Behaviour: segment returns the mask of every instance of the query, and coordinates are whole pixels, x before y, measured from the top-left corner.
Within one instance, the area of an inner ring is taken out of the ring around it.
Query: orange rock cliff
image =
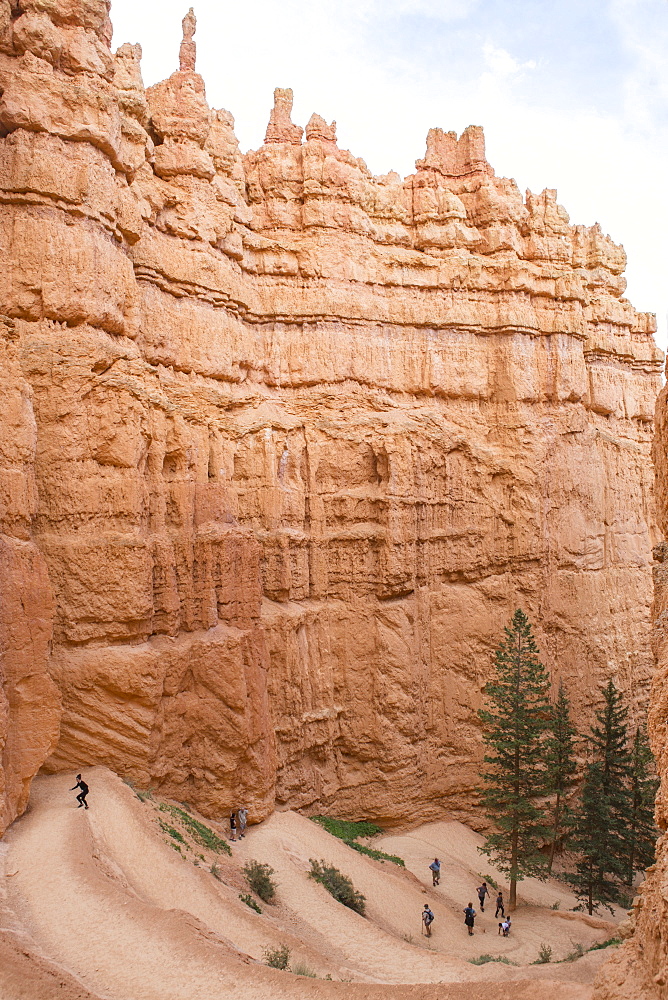
[[[518,604],[535,620],[545,662],[567,684],[580,717],[611,672],[642,708],[650,676],[651,551],[654,537],[650,448],[661,357],[653,342],[653,319],[624,300],[624,252],[596,227],[572,226],[553,189],[525,196],[487,164],[482,129],[470,126],[460,137],[433,128],[413,176],[372,176],[362,161],[337,146],[336,127],[314,114],[304,131],[291,121],[292,91],[277,90],[263,147],[242,156],[228,111],[210,109],[195,64],[195,17],[186,15],[178,72],[145,91],[138,46],[123,45],[112,55],[108,4],[102,0],[0,0],[0,291],[3,419],[0,425],[2,596],[0,624],[0,826],[24,809],[33,773],[103,763],[141,785],[190,802],[212,817],[243,799],[262,817],[277,803],[393,821],[440,812],[471,820],[481,745],[476,713],[501,628]]]

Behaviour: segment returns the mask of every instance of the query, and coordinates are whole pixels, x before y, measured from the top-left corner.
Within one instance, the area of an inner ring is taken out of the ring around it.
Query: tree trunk
[[[551,845],[548,866],[548,874],[551,874],[552,870],[555,853],[559,827],[560,813],[560,793],[558,790],[555,804],[554,821],[554,833]]]

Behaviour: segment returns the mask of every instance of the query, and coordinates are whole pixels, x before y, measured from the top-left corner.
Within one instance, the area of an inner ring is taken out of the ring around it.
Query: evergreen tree
[[[629,785],[631,773],[631,756],[629,752],[626,721],[628,712],[622,703],[621,696],[611,679],[602,691],[604,705],[596,714],[597,723],[592,727],[590,741],[592,759],[587,767],[580,806],[575,814],[570,844],[580,855],[575,872],[567,876],[579,899],[585,902],[590,916],[599,903],[606,905],[620,900],[622,884],[628,873],[628,833],[631,824],[632,800]]]
[[[545,746],[545,759],[547,791],[555,797],[551,813],[551,836],[549,857],[547,871],[551,873],[557,846],[562,837],[569,820],[569,811],[564,801],[565,794],[573,784],[577,767],[575,756],[576,731],[570,719],[570,705],[563,683],[560,682],[557,698],[552,710]]]
[[[655,849],[658,833],[654,821],[654,802],[659,783],[654,767],[654,760],[645,729],[637,726],[631,753],[631,821],[628,833],[628,850],[627,885],[632,886],[635,873],[650,866],[655,861]]]
[[[544,822],[546,814],[536,801],[546,790],[546,776],[543,758],[543,739],[550,719],[549,678],[539,658],[530,623],[522,611],[517,609],[495,654],[496,676],[486,686],[487,708],[478,712],[485,728],[483,737],[489,751],[484,759],[489,768],[484,774],[483,804],[497,831],[488,836],[481,851],[489,856],[510,881],[510,909],[516,907],[516,883],[528,875],[545,877],[546,859],[540,850],[548,835]]]

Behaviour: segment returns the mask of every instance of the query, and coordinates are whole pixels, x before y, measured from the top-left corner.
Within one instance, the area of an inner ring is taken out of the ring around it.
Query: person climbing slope
[[[431,926],[434,920],[434,914],[430,909],[428,904],[424,904],[424,908],[422,914],[422,920],[425,930],[427,938],[431,936]]]
[[[484,913],[485,897],[490,895],[485,881],[483,881],[481,885],[476,889],[479,899],[481,912]]]
[[[464,910],[465,918],[465,924],[467,927],[469,936],[472,936],[474,932],[474,924],[476,913],[473,907],[471,901],[468,905]]]
[[[77,781],[76,785],[69,790],[81,789],[79,793],[76,797],[79,804],[77,808],[84,807],[88,809],[89,807],[86,801],[86,797],[89,792],[89,787],[83,779],[81,774],[77,774],[76,777]]]
[[[500,912],[502,917],[506,916],[505,915],[505,910],[502,891],[499,891],[496,900],[496,905],[495,918],[498,918]]]
[[[435,858],[429,867],[432,873],[432,883],[434,887],[440,884],[440,871],[441,867],[439,859]]]

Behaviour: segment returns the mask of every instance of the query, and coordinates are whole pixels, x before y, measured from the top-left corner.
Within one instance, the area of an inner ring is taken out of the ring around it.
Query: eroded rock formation
[[[486,160],[482,130],[472,126],[460,137],[434,128],[413,176],[372,176],[362,161],[337,146],[336,129],[315,113],[304,132],[291,121],[292,93],[277,89],[264,146],[242,157],[228,111],[210,110],[195,65],[194,18],[186,16],[178,72],[144,91],[138,45],[110,52],[108,6],[103,0],[0,0],[0,173],[2,188],[0,310],[8,315],[36,447],[21,460],[37,485],[30,532],[45,637],[53,629],[52,652],[34,665],[46,685],[45,665],[63,697],[60,739],[46,766],[51,769],[101,762],[145,786],[153,784],[213,815],[245,797],[262,816],[277,802],[393,820],[447,809],[470,819],[480,746],[476,713],[499,631],[517,604],[537,620],[544,659],[567,684],[580,712],[610,673],[642,703],[651,667],[649,623],[653,518],[649,451],[660,364],[651,318],[624,300],[624,252],[596,227],[572,226],[553,189],[523,197],[512,180],[498,178]],[[34,722],[33,770],[52,744],[52,715]],[[23,804],[11,793],[8,816]]]

